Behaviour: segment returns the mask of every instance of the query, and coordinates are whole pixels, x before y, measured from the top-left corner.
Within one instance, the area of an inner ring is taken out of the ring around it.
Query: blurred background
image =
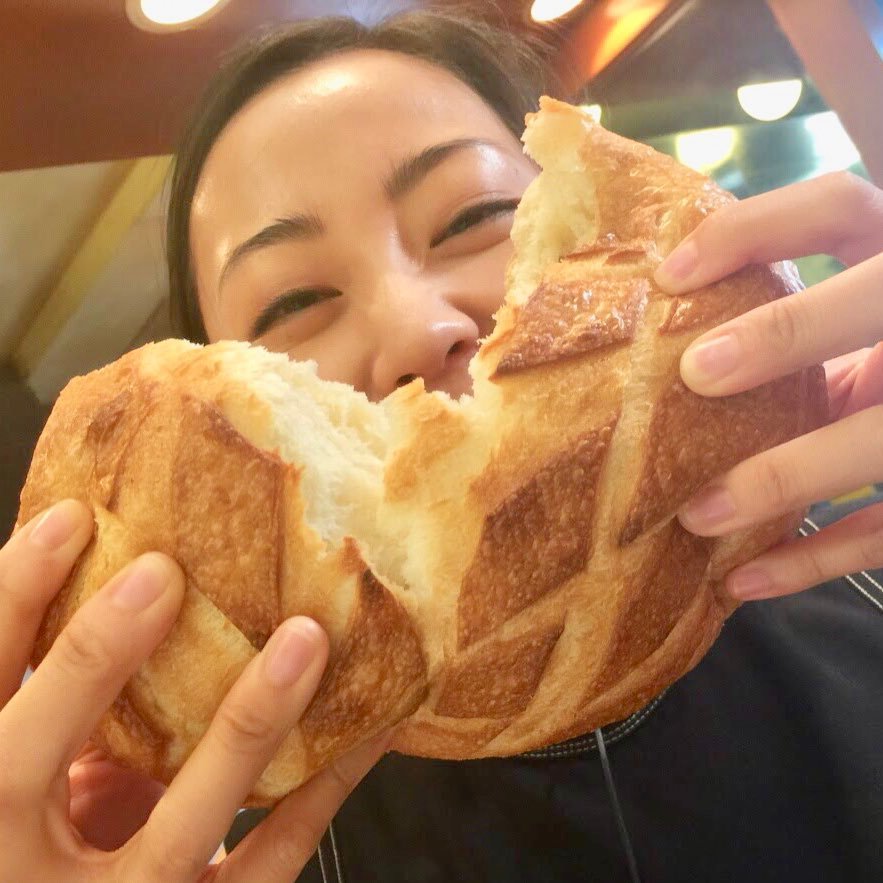
[[[3,0],[0,10],[0,523],[3,540],[13,526],[19,492],[35,441],[56,395],[69,379],[115,359],[132,347],[169,335],[163,251],[164,201],[170,157],[187,113],[226,50],[250,32],[271,23],[326,14],[343,14],[369,21],[396,10],[427,5],[406,0],[72,0]],[[554,46],[557,69],[573,99],[590,107],[611,130],[650,144],[713,176],[740,197],[845,168],[883,184],[883,62],[883,0],[495,0],[491,7],[515,31],[538,34]],[[808,285],[841,269],[826,256],[810,256],[799,262]]]

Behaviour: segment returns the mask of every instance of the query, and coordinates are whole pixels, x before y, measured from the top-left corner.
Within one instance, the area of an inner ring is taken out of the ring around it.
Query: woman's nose
[[[442,390],[455,397],[471,390],[471,380],[467,369],[469,361],[477,350],[480,333],[476,321],[436,292],[427,292],[418,284],[404,282],[396,290],[388,292],[375,312],[377,348],[372,371],[371,397],[379,400],[417,377],[423,378],[427,390]]]

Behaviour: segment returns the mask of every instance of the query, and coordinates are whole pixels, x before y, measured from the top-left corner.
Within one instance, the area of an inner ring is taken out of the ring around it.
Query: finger
[[[65,773],[109,706],[132,675],[171,628],[184,594],[184,575],[170,558],[151,552],[135,560],[79,609],[54,643],[42,663],[0,714],[6,756],[29,758],[27,779],[35,789],[48,787],[62,768]]]
[[[853,372],[851,388],[849,394],[840,411],[836,412],[841,418],[861,410],[883,403],[883,342],[869,351]]]
[[[832,419],[847,415],[844,411],[846,404],[850,399],[856,376],[862,365],[868,358],[871,352],[871,348],[867,348],[846,354],[827,361],[824,365],[829,406],[829,411]],[[872,402],[868,402],[865,407],[871,406]],[[854,408],[850,413],[861,408]]]
[[[64,500],[34,518],[13,536],[0,551],[0,708],[4,705],[20,686],[32,652],[36,635],[49,603],[61,588],[76,560],[90,540],[93,529],[92,515],[87,507],[75,500]]]
[[[264,883],[289,883],[296,878],[315,852],[324,833],[340,807],[359,782],[384,754],[392,736],[387,733],[362,745],[340,758],[286,798],[263,822],[243,839],[223,864],[217,883],[244,883],[258,879]]]
[[[848,265],[863,261],[883,250],[883,193],[865,180],[844,171],[822,176],[727,205],[710,215],[688,235],[656,270],[656,283],[671,293],[678,293],[708,285],[751,263],[767,263],[821,253],[832,255]]]
[[[847,516],[816,534],[775,547],[748,564],[734,570],[725,578],[725,588],[734,597],[741,600],[753,600],[790,594],[844,575],[883,566],[883,504],[877,504]]]
[[[685,384],[697,394],[717,396],[737,393],[798,370],[864,347],[873,346],[883,338],[883,312],[879,304],[883,278],[883,258],[881,254],[799,293],[770,302],[718,327],[694,341],[682,356],[680,370]]]
[[[153,812],[139,839],[137,864],[169,872],[168,880],[195,878],[215,852],[236,813],[292,726],[299,720],[317,688],[327,661],[328,643],[326,635],[316,623],[304,617],[295,617],[280,625],[259,655],[251,661],[222,703],[206,733]],[[170,856],[174,864],[169,868]]]
[[[857,413],[746,460],[694,496],[678,514],[683,526],[694,533],[705,536],[718,536],[792,512],[798,511],[817,501],[829,499],[883,479],[883,445],[878,444],[879,428],[883,419],[883,406],[876,406]]]

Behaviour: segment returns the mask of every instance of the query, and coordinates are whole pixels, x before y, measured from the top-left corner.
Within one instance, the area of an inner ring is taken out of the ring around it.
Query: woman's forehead
[[[519,152],[518,142],[484,100],[449,72],[427,62],[397,53],[374,50],[356,50],[324,59],[274,82],[239,111],[221,133],[206,160],[196,199],[207,197],[217,181],[223,183],[228,198],[232,179],[245,176],[252,188],[258,178],[278,179],[277,174],[308,173],[311,167],[332,167],[349,157],[364,164],[393,162],[396,153],[407,153],[445,139],[476,137],[497,140]]]

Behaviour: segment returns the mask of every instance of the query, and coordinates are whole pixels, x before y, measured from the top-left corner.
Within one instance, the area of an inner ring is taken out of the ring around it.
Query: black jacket
[[[726,624],[720,638],[701,664],[642,712],[603,733],[615,787],[641,883],[752,881],[756,883],[829,883],[883,880],[883,572],[871,572],[829,582],[793,597],[743,605]],[[389,755],[370,773],[341,810],[316,855],[299,879],[302,883],[368,883],[552,883],[578,881],[632,881],[596,741],[591,735],[531,756],[464,762],[440,762]],[[229,850],[260,817],[259,812],[241,812],[226,842]],[[843,513],[827,507],[803,524],[807,532]]]

